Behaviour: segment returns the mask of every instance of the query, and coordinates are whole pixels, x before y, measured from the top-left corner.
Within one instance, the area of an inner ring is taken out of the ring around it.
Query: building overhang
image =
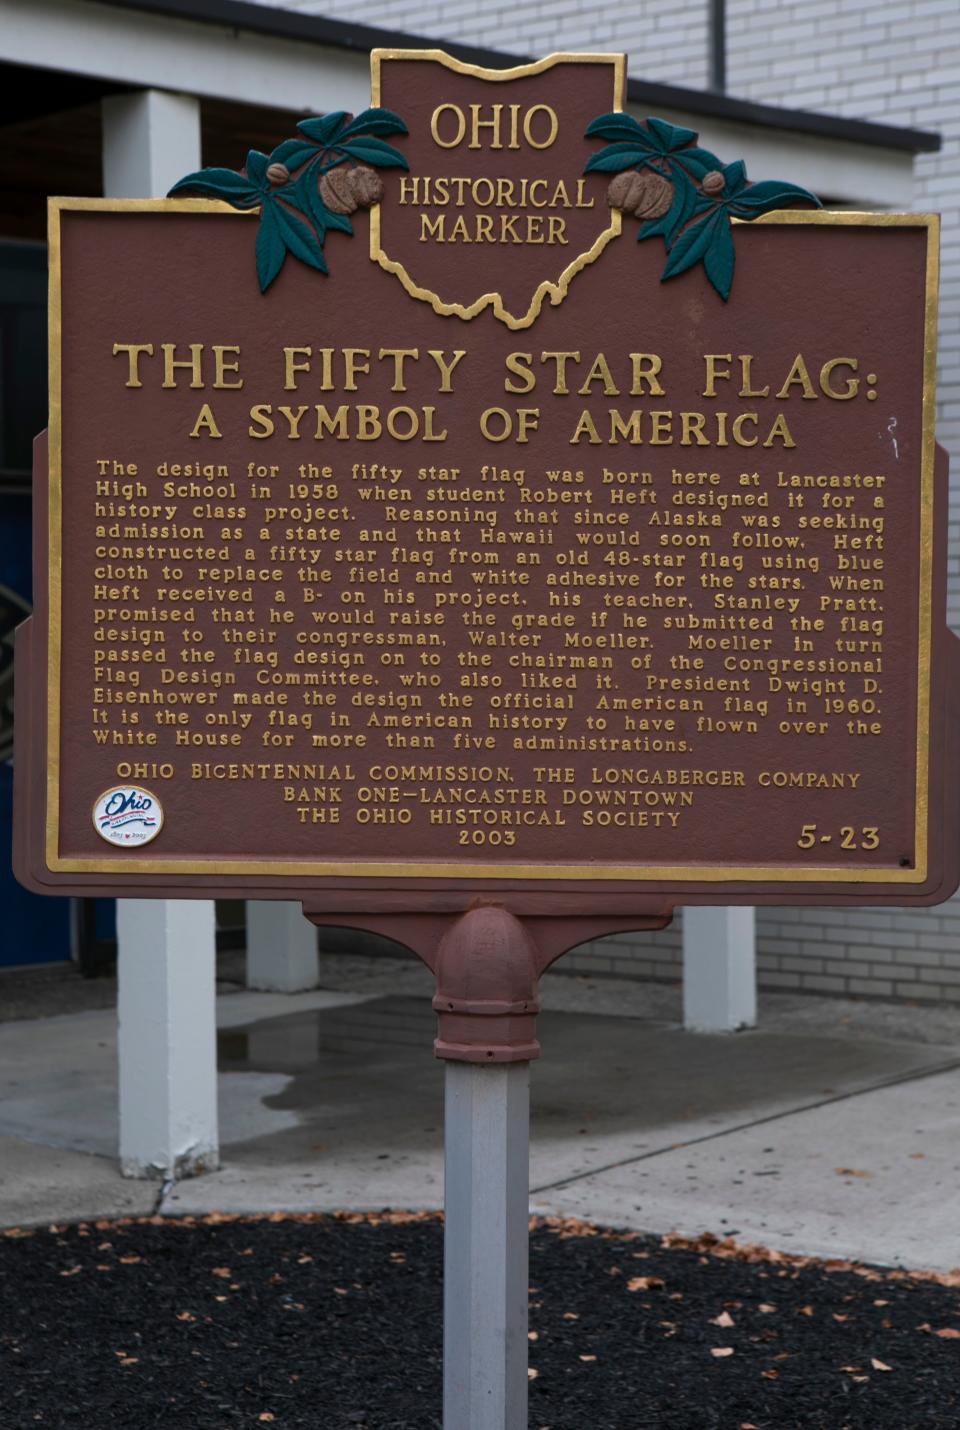
[[[6,0],[0,43],[0,62],[101,82],[107,89],[158,88],[214,99],[300,112],[358,108],[367,103],[371,48],[442,48],[468,62],[503,69],[531,58],[234,0]],[[938,134],[762,104],[705,91],[680,89],[632,77],[628,83],[628,108],[637,115],[655,113],[697,129],[704,144],[728,159],[743,158],[752,177],[778,176],[810,188],[826,200],[882,208],[908,207],[912,201],[914,156],[939,149]]]

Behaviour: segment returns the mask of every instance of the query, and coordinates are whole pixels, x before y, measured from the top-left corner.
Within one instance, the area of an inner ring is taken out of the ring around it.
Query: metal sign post
[[[529,1132],[529,1061],[540,1054],[535,1036],[537,952],[521,922],[501,906],[480,906],[469,911],[448,930],[438,950],[436,1009],[440,1017],[435,1052],[445,1061],[444,1430],[525,1430],[527,1422],[527,1332]]]
[[[486,1065],[448,1062],[445,1071],[444,1411],[444,1430],[525,1430],[527,1418],[529,1063]]]

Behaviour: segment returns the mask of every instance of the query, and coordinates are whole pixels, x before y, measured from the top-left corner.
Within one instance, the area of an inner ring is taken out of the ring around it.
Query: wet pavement
[[[688,1035],[677,1025],[677,990],[556,976],[546,978],[539,1034],[544,1056],[532,1071],[531,1207],[649,1231],[718,1232],[798,1251],[945,1268],[960,1264],[960,1248],[950,1208],[960,1162],[960,1044],[948,1019],[934,1025],[943,1041],[922,1041],[922,1010],[898,1014],[811,998],[771,1009],[766,1027],[731,1037]],[[442,1067],[431,1055],[435,1026],[428,974],[410,962],[357,959],[327,970],[334,988],[294,996],[236,992],[218,999],[222,1170],[169,1188],[124,1181],[114,1169],[116,1134],[115,1014],[105,1008],[0,1026],[0,1224],[155,1209],[170,1213],[438,1206],[442,1203]]]

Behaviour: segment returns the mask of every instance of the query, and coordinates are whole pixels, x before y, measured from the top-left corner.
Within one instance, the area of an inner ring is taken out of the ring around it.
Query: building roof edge
[[[490,68],[506,68],[529,62],[531,57],[496,50],[293,11],[244,0],[94,0],[98,4],[193,22],[221,26],[291,40],[365,53],[374,48],[441,48],[462,61]],[[789,109],[706,90],[689,89],[630,77],[626,88],[629,102],[643,108],[677,110],[719,120],[776,129],[841,142],[862,144],[912,153],[937,152],[942,144],[938,133],[816,112]]]

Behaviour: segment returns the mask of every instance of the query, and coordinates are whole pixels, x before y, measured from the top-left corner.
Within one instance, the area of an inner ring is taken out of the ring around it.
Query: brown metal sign
[[[958,883],[952,723],[945,716],[956,661],[944,624],[945,470],[935,471],[934,408],[937,218],[824,212],[792,185],[748,180],[677,126],[621,113],[619,57],[559,57],[509,72],[483,72],[433,52],[376,54],[372,109],[305,121],[297,138],[237,171],[203,170],[166,201],[51,200],[51,412],[48,460],[38,448],[37,614],[18,666],[18,875],[43,891],[310,894],[330,908],[389,890],[410,908],[492,890],[530,911],[573,905],[633,913],[683,902],[934,902]]]

